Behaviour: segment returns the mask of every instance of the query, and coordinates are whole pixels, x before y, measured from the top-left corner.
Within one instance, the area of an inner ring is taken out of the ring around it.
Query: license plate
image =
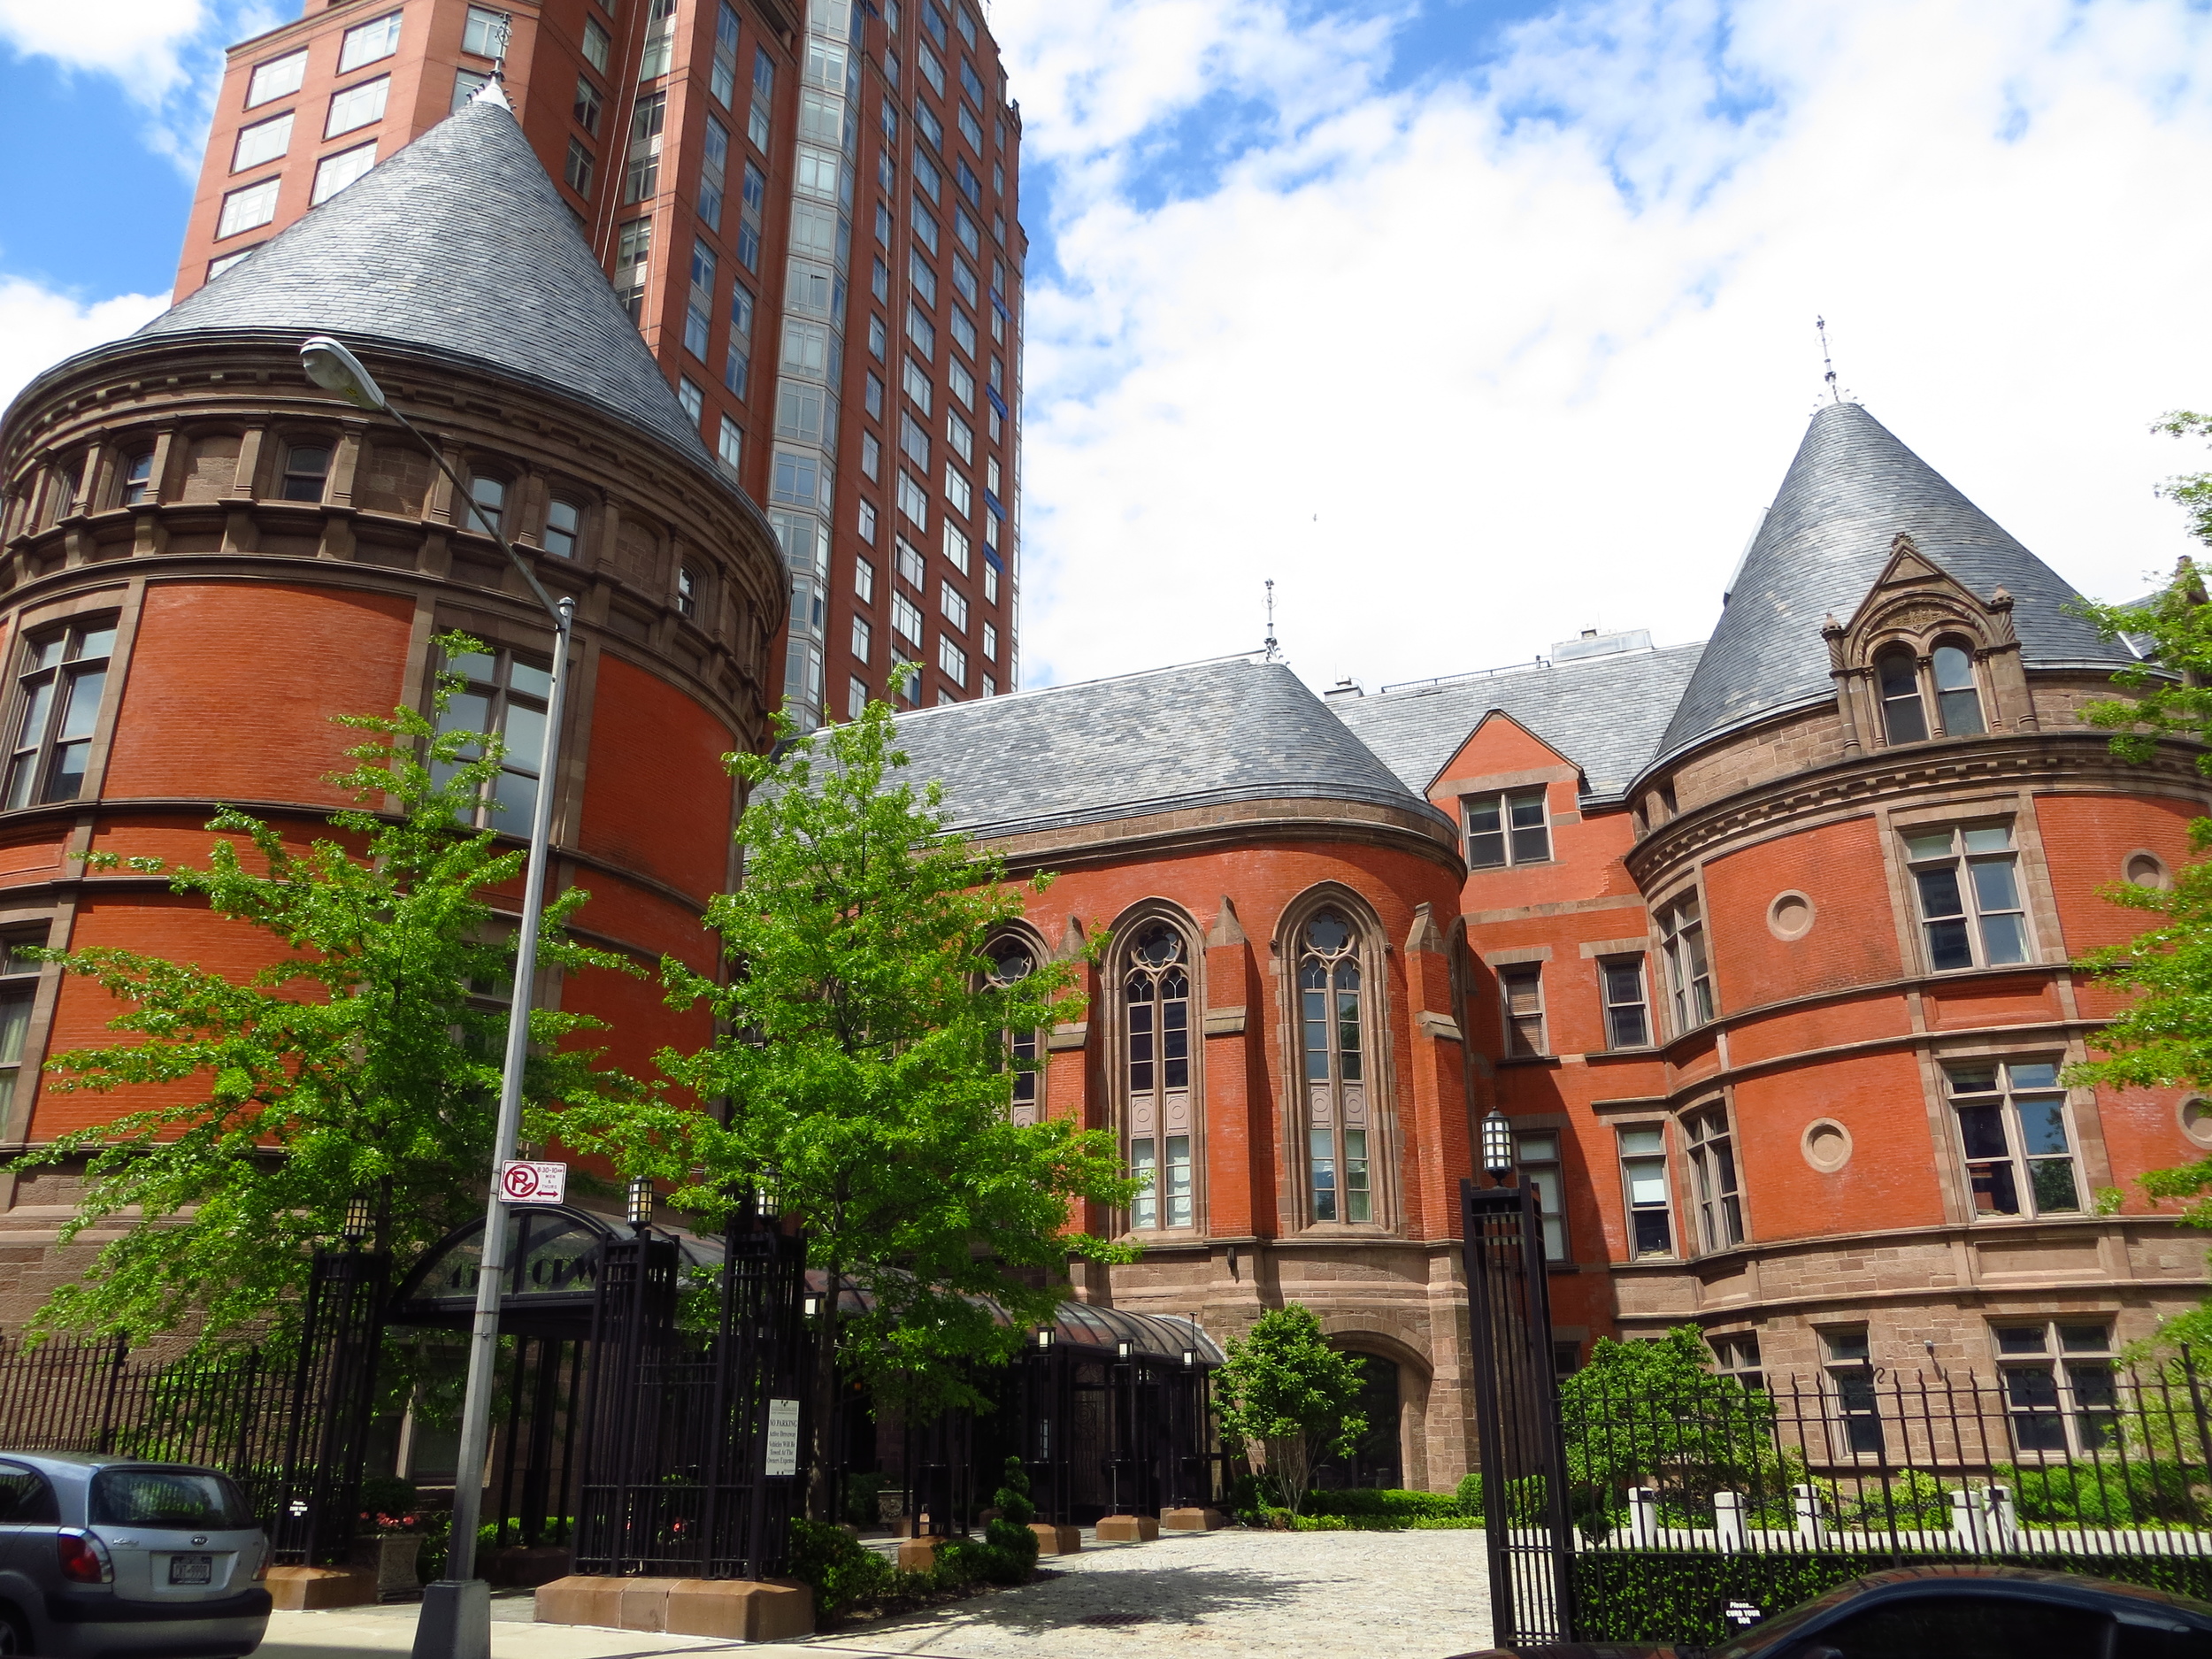
[[[211,1555],[178,1555],[170,1557],[168,1582],[173,1586],[204,1586],[211,1584],[212,1558]]]

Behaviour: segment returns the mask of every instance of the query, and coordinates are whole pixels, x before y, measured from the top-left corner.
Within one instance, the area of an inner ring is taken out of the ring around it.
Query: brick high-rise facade
[[[461,106],[495,69],[526,135],[710,449],[772,517],[794,584],[782,688],[802,725],[843,717],[902,659],[920,665],[909,697],[924,705],[1005,692],[1018,685],[1020,323],[1025,238],[1017,217],[1020,124],[993,39],[971,0],[311,0],[301,18],[232,49],[178,274],[180,300]]]

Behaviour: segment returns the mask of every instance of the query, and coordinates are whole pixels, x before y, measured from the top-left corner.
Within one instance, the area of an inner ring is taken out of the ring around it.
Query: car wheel
[[[28,1634],[19,1614],[12,1608],[0,1606],[0,1655],[28,1655],[33,1651]]]

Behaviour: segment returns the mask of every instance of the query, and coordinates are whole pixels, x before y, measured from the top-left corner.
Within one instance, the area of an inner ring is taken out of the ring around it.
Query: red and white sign
[[[498,1180],[500,1198],[511,1203],[557,1203],[564,1202],[567,1169],[565,1164],[511,1161],[500,1165]]]

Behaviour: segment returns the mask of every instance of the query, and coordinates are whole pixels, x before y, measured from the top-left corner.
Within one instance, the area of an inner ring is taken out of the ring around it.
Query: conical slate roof
[[[2018,601],[2013,616],[2025,664],[2116,665],[2133,660],[2117,643],[2102,641],[2090,625],[2062,609],[2076,591],[1856,403],[1836,402],[1816,412],[1732,584],[1722,617],[1658,748],[1655,766],[1705,740],[1770,714],[1832,697],[1827,648],[1819,630],[1826,616],[1847,621],[1886,565],[1896,534],[1908,532],[1924,557],[1982,598],[2001,585]]]
[[[142,328],[140,336],[239,330],[329,333],[353,345],[383,342],[459,358],[594,406],[713,470],[703,444],[503,101],[480,96]]]
[[[910,757],[905,782],[941,781],[948,826],[972,834],[1003,835],[1179,810],[1239,800],[1295,798],[1367,802],[1430,815],[1449,833],[1451,822],[1399,780],[1285,664],[1232,658],[910,711],[897,718],[897,747]]]

